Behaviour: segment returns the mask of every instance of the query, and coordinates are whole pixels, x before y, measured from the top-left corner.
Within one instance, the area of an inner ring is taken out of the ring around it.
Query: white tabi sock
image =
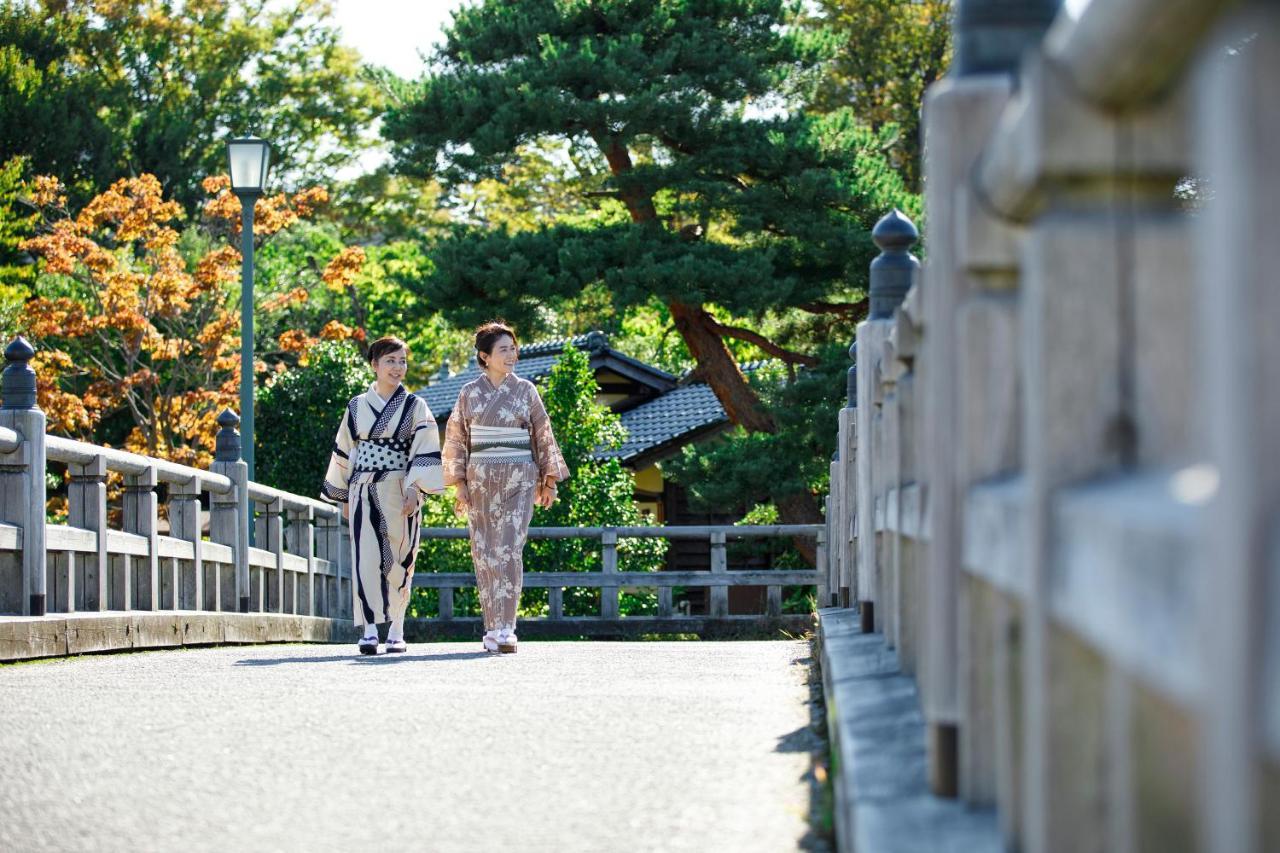
[[[378,633],[376,624],[366,624],[365,626],[364,639],[368,640],[373,638],[375,641],[378,637]]]
[[[404,634],[404,617],[402,616],[390,622],[388,633],[388,641],[403,640]]]

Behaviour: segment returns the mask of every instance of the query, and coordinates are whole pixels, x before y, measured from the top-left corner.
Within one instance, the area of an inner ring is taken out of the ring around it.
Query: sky
[[[443,28],[450,20],[450,13],[464,5],[464,0],[333,0],[335,23],[341,31],[344,43],[358,50],[365,61],[386,67],[399,76],[412,79],[420,76],[425,67],[420,54],[442,39]],[[371,170],[387,159],[386,152],[378,150],[369,152],[360,162],[344,172],[340,177],[351,177]],[[1077,16],[1091,0],[1065,0],[1064,4],[1068,13]]]
[[[426,49],[440,39],[443,27],[449,20],[450,13],[464,4],[461,0],[334,0],[336,22],[344,34],[344,42],[358,50],[368,61],[388,67],[400,76],[417,78],[424,67],[417,51]],[[1077,16],[1091,0],[1064,0],[1067,12]]]
[[[344,43],[358,50],[366,62],[387,67],[399,76],[413,78],[420,76],[424,66],[418,51],[426,51],[442,37],[443,28],[449,21],[451,12],[463,5],[461,0],[334,0],[335,22],[342,32]]]

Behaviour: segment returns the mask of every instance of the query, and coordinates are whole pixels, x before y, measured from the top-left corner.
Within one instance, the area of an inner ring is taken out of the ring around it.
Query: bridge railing
[[[20,337],[7,347],[0,424],[0,613],[34,615],[50,613],[199,610],[351,618],[350,540],[338,507],[249,481],[240,457],[239,418],[230,410],[221,413],[213,468],[208,471],[111,448],[45,434],[45,418],[35,405],[35,378],[28,364],[34,350]],[[527,572],[524,586],[548,589],[548,617],[525,620],[545,625],[606,630],[625,621],[631,628],[651,622],[667,630],[696,630],[708,620],[808,628],[807,614],[783,614],[783,588],[823,585],[825,570],[733,569],[728,565],[727,542],[734,539],[805,536],[817,539],[820,562],[825,564],[825,531],[822,525],[532,528],[531,539],[588,538],[600,542],[601,572]],[[707,539],[711,554],[710,571],[630,572],[617,570],[620,538]],[[474,574],[418,572],[413,586],[438,590],[438,614],[423,619],[445,628],[470,628],[469,619],[454,616],[454,590],[476,586]],[[67,466],[67,523],[47,523],[45,477],[49,462]],[[657,614],[649,618],[620,615],[619,592],[629,587],[657,589]],[[765,613],[730,616],[729,587],[765,586]],[[673,611],[674,587],[709,588],[709,614],[693,618]],[[569,588],[600,589],[600,609],[597,615],[564,617],[563,594]],[[108,507],[108,477],[114,473],[123,480],[117,526]],[[466,528],[423,528],[423,539],[467,538]]]
[[[664,622],[664,630],[678,631],[681,623],[692,625],[710,619],[768,624],[786,622],[803,631],[811,616],[801,613],[784,620],[782,591],[787,587],[816,587],[820,598],[826,594],[826,531],[823,524],[807,525],[750,525],[595,527],[534,527],[529,530],[529,539],[594,539],[600,543],[601,569],[597,572],[555,572],[527,571],[524,575],[524,587],[548,589],[548,616],[522,618],[522,624],[573,625],[617,625],[620,619],[634,626],[650,620]],[[692,539],[709,541],[710,571],[618,571],[618,541],[630,538]],[[731,539],[790,538],[798,536],[812,537],[817,541],[818,567],[811,569],[734,569],[729,566],[727,544]],[[475,574],[419,572],[414,575],[414,587],[439,590],[438,620],[454,620],[453,591],[476,586]],[[625,588],[656,589],[658,600],[656,616],[619,616],[619,593]],[[729,588],[736,586],[765,586],[765,613],[729,616]],[[565,617],[562,597],[567,588],[600,589],[599,613],[595,615]],[[709,609],[706,617],[682,615],[673,609],[674,587],[709,588]],[[467,528],[422,528],[423,539],[467,539],[469,535]]]
[[[886,216],[874,234],[884,254],[872,266],[871,318],[859,326],[828,507],[831,553],[829,605],[860,607],[864,630],[879,632],[919,683],[934,791],[997,809],[1008,849],[1201,849],[1224,852],[1280,849],[1274,806],[1280,787],[1280,466],[1273,461],[1280,443],[1280,239],[1280,160],[1267,140],[1280,123],[1280,102],[1267,84],[1280,77],[1280,13],[1273,3],[1093,0],[1078,21],[1060,15],[1038,48],[1009,47],[1006,65],[965,62],[928,92],[924,109],[927,260],[922,271],[908,251],[917,234],[904,217]],[[961,50],[991,50],[1015,35],[967,32],[1011,5],[975,0],[957,17]]]
[[[339,511],[334,505],[249,482],[239,451],[238,417],[228,410],[220,416],[216,458],[210,471],[44,433],[45,417],[35,406],[35,376],[28,365],[33,349],[20,337],[7,347],[0,432],[0,613],[23,614],[180,610],[283,613],[337,618],[350,615],[349,558]],[[47,523],[45,478],[49,461],[67,466],[67,517],[65,525]],[[107,482],[112,473],[123,479],[118,526],[110,525]],[[257,528],[251,544],[250,517]]]

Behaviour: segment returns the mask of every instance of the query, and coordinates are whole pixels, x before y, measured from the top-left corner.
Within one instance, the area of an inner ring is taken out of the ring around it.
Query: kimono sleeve
[[[358,398],[351,400],[339,426],[331,454],[330,460],[321,489],[321,498],[338,505],[347,502],[349,497],[348,490],[351,463],[350,456],[357,443],[356,434],[356,413],[358,405]]]
[[[438,426],[425,400],[415,397],[413,417],[413,433],[409,453],[410,457],[409,466],[404,482],[406,492],[413,486],[423,492],[438,494],[444,491],[443,473],[441,461],[441,450]]]
[[[443,464],[444,482],[446,486],[465,482],[468,462],[470,441],[469,414],[466,402],[467,396],[464,392],[459,398],[446,424],[443,454]]]
[[[566,479],[569,475],[569,471],[552,430],[552,425],[536,387],[530,384],[531,397],[529,410],[531,449],[541,479],[551,476],[558,481]]]

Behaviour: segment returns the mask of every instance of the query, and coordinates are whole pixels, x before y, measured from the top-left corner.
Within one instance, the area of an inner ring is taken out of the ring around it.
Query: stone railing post
[[[287,514],[289,522],[287,533],[288,552],[308,561],[304,590],[299,592],[299,582],[295,579],[292,612],[312,616],[318,615],[315,604],[315,566],[316,562],[314,512],[312,508],[306,507],[301,509],[291,508]]]
[[[1280,543],[1276,528],[1280,471],[1274,460],[1280,441],[1280,339],[1276,332],[1280,311],[1280,241],[1275,240],[1280,174],[1272,133],[1280,124],[1280,107],[1273,87],[1280,74],[1280,12],[1274,3],[1240,4],[1203,51],[1195,95],[1195,169],[1214,195],[1203,204],[1198,244],[1195,355],[1202,368],[1197,409],[1218,486],[1209,507],[1201,566],[1199,633],[1203,643],[1204,701],[1201,722],[1199,849],[1212,853],[1254,853],[1277,849],[1280,839],[1275,809],[1280,748]]]
[[[602,554],[602,572],[606,582],[610,581],[612,576],[617,574],[618,569],[617,532],[610,528],[606,528],[601,532]],[[601,617],[605,619],[619,619],[619,586],[615,583],[601,587]]]
[[[274,582],[268,586],[265,581],[266,569],[261,574],[259,590],[261,609],[267,612],[285,613],[286,587],[283,560],[284,547],[283,526],[284,509],[282,500],[278,498],[265,503],[265,509],[259,519],[265,534],[257,540],[260,545],[265,545],[265,549],[271,552],[274,563]]]
[[[1116,662],[1078,672],[1079,681],[1064,681],[1053,668],[1066,647],[1051,617],[1057,549],[1053,502],[1059,490],[1084,480],[1185,457],[1188,435],[1170,408],[1200,406],[1182,384],[1196,368],[1187,344],[1194,330],[1187,220],[1179,211],[1174,187],[1189,170],[1185,100],[1173,96],[1121,115],[1084,100],[1068,72],[1051,58],[1032,52],[1022,64],[1017,95],[978,169],[981,194],[1000,215],[1024,226],[1018,269],[1020,391],[1025,502],[1023,600],[1020,635],[1023,736],[1021,760],[1023,846],[1028,850],[1120,849],[1132,814],[1121,801],[1114,809],[1085,792],[1130,786],[1117,769],[1133,756],[1126,683]],[[1072,261],[1085,256],[1092,259],[1087,268]]]
[[[884,595],[879,536],[876,531],[876,505],[883,473],[878,470],[882,455],[880,402],[883,389],[879,376],[883,369],[879,362],[892,327],[892,315],[918,277],[919,262],[910,251],[919,236],[913,223],[896,209],[878,221],[871,235],[883,253],[872,261],[870,271],[871,315],[857,327],[855,361],[862,374],[855,388],[857,404],[853,418],[858,444],[854,453],[857,520],[857,598],[860,606],[862,631],[869,633],[883,628],[882,613],[878,612]]]
[[[174,609],[188,609],[197,610],[203,607],[203,563],[200,503],[201,486],[198,480],[194,478],[183,483],[170,483],[168,491],[168,506],[170,535],[192,544],[193,553],[191,570],[180,575],[174,582]]]
[[[842,491],[839,520],[835,532],[838,539],[829,541],[830,552],[839,554],[838,576],[833,587],[838,607],[855,607],[858,587],[857,578],[858,567],[857,534],[857,468],[856,458],[858,451],[857,428],[857,365],[853,362],[846,373],[847,404],[839,413],[839,428],[840,484]],[[856,362],[857,346],[856,342],[849,347],[849,358]]]
[[[142,473],[125,475],[123,502],[123,528],[126,532],[145,537],[148,543],[148,554],[143,562],[126,558],[126,575],[131,561],[136,571],[133,581],[135,600],[128,605],[144,610],[159,610],[161,598],[158,545],[158,507],[156,491],[158,480],[156,470],[149,466]]]
[[[955,20],[955,60],[949,77],[931,86],[925,97],[925,213],[929,228],[929,252],[922,298],[922,321],[926,330],[916,368],[921,395],[922,473],[927,490],[931,537],[923,560],[919,689],[927,726],[929,785],[940,795],[960,794],[958,737],[963,715],[960,696],[960,617],[963,492],[957,478],[957,463],[963,451],[956,443],[961,394],[957,372],[957,314],[970,286],[959,264],[956,233],[963,227],[965,215],[956,206],[957,191],[966,184],[1012,92],[1014,73],[1023,54],[1038,43],[1061,5],[1060,0],[1029,0],[1020,4],[1001,0],[959,0]],[[1006,821],[1006,842],[1013,844],[1013,825]]]
[[[226,494],[213,496],[210,527],[211,540],[228,546],[233,550],[234,568],[234,597],[229,600],[224,596],[217,603],[217,609],[230,609],[245,613],[249,612],[250,597],[248,551],[249,498],[247,484],[247,466],[241,458],[240,435],[236,428],[241,420],[232,410],[226,408],[217,420],[221,428],[217,436],[213,471],[229,478],[232,482],[232,490]]]
[[[87,610],[107,610],[110,605],[110,567],[107,546],[107,468],[103,457],[96,457],[87,464],[69,464],[68,469],[68,525],[95,533],[95,552],[83,558],[83,607]]]
[[[5,349],[6,366],[0,384],[0,425],[13,430],[23,439],[22,444],[11,453],[0,455],[0,520],[22,528],[21,598],[12,605],[24,615],[43,616],[47,611],[46,499],[45,473],[46,469],[45,440],[46,417],[36,404],[36,376],[29,363],[35,352],[25,338],[18,336]]]
[[[722,530],[710,533],[711,554],[710,569],[713,576],[727,574],[727,562],[726,535]],[[724,617],[728,615],[728,586],[724,585],[710,586],[710,604],[709,609],[711,617]]]

